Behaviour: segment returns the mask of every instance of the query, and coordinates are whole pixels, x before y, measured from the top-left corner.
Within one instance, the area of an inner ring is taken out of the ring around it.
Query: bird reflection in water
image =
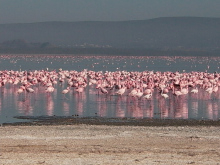
[[[160,115],[162,119],[170,117],[169,116],[167,103],[167,100],[163,98],[159,98],[158,101],[158,107],[160,110]]]
[[[212,106],[213,110],[213,120],[218,120],[220,116],[219,115],[219,108],[218,110],[219,106],[218,108],[218,102],[216,101],[214,101]]]
[[[132,96],[128,96],[127,99],[127,103],[126,101],[127,108],[125,109],[128,109],[124,111],[126,112],[127,110],[127,116],[125,117],[130,116],[128,117],[138,118],[140,119],[145,117],[145,111],[144,113],[145,109],[144,110],[145,106],[145,103],[146,99],[135,98]],[[148,102],[150,101],[149,99]]]
[[[191,117],[191,118],[195,118],[195,120],[198,116],[198,108],[199,104],[198,100],[192,100],[191,105],[191,112],[189,112]]]
[[[144,110],[143,111],[144,117],[151,118],[153,118],[154,114],[154,104],[152,99],[148,100],[145,100],[144,103]]]
[[[116,101],[115,99],[116,103],[115,107],[116,113],[116,115],[115,113],[116,117],[122,118],[125,117],[125,112],[126,98],[125,96],[116,96]]]
[[[208,119],[214,120],[213,119],[213,109],[212,102],[208,101],[207,102],[206,106],[207,104],[207,115]]]
[[[75,96],[73,96],[75,99],[76,106],[75,104],[76,110],[76,114],[74,115],[79,116],[83,116],[84,110],[84,103],[86,100],[86,95],[84,90],[82,89],[79,90],[81,91],[75,90],[77,91],[74,91],[73,95]]]
[[[62,109],[64,113],[64,115],[68,116],[69,115],[70,107],[69,103],[65,101],[62,102],[62,108],[64,109]]]
[[[97,104],[98,102],[97,107],[97,116],[102,117],[106,117],[107,115],[107,97],[110,97],[108,96],[104,97],[99,95],[97,95],[96,100]]]
[[[180,95],[182,96],[178,96],[174,98],[174,119],[187,119],[188,117],[188,103],[185,95]]]
[[[18,101],[17,107],[18,105],[18,110],[20,114],[24,114],[28,116],[28,115],[32,115],[33,113],[33,106],[31,105],[31,101],[26,99],[27,100]]]
[[[47,95],[46,98],[46,111],[48,116],[53,116],[54,114],[54,101],[52,95]]]

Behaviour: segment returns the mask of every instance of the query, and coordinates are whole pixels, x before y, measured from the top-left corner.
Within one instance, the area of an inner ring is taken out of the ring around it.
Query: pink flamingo
[[[24,92],[25,88],[24,86],[20,86],[18,90],[17,89],[17,93],[19,93],[19,94]]]
[[[100,87],[101,92],[104,94],[108,94],[107,88],[106,90],[104,87]]]
[[[76,90],[78,93],[82,93],[84,90],[84,88],[82,87],[77,87]]]
[[[149,94],[147,91],[147,94],[144,94],[143,98],[148,99],[150,99],[152,96],[152,92],[150,90]]]
[[[52,86],[48,86],[50,87],[47,87],[45,91],[48,93],[50,93],[54,92],[54,87]]]
[[[137,92],[137,89],[135,88],[134,87],[128,95],[133,97],[136,96]]]
[[[195,93],[193,94],[198,93],[198,88],[197,87],[193,89],[192,88],[191,93]]]
[[[69,85],[66,89],[62,90],[63,97],[67,99],[68,99],[65,94],[67,94],[69,92],[70,88]]]
[[[29,93],[34,93],[34,89],[33,89],[29,87],[25,89],[27,90],[26,91]]]
[[[116,93],[117,94],[121,96],[125,93],[126,89],[126,87],[123,87],[119,89]]]
[[[162,89],[161,96],[165,98],[165,99],[169,98],[169,95],[165,93],[164,94],[164,89]]]

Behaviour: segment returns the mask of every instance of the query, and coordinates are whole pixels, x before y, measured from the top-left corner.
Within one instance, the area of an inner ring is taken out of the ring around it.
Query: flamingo
[[[82,93],[84,90],[84,88],[79,86],[79,87],[76,88],[76,90],[78,93]]]
[[[152,94],[152,90],[149,88],[148,88],[144,91],[144,95],[151,94]]]
[[[106,90],[104,87],[100,87],[101,92],[104,94],[108,94],[107,88]]]
[[[195,93],[193,94],[198,93],[198,88],[197,87],[193,89],[192,88],[191,93]]]
[[[136,96],[137,92],[137,89],[135,88],[133,89],[132,89],[130,93],[128,95],[133,97]]]
[[[209,93],[210,95],[213,91],[213,87],[210,87],[205,90],[205,91]]]
[[[54,87],[52,86],[48,86],[50,87],[47,87],[45,91],[48,93],[52,93],[54,91]]]
[[[126,90],[126,87],[123,87],[119,89],[116,93],[116,94],[120,95],[120,96],[124,94]]]
[[[164,91],[164,89],[162,89],[161,96],[165,98],[165,99],[170,97],[169,96],[169,95],[165,93],[163,93]]]
[[[178,97],[179,96],[183,94],[180,90],[176,90],[174,86],[173,88],[173,94]]]
[[[33,93],[34,91],[34,89],[33,89],[29,87],[30,88],[26,88],[26,91],[29,93]]]
[[[141,89],[139,89],[136,94],[136,97],[141,98],[143,95],[143,93]]]
[[[185,95],[186,94],[188,94],[188,88],[186,87],[187,88],[182,88],[180,92]]]
[[[66,89],[62,90],[62,94],[65,94],[69,92],[70,88],[69,85]]]
[[[70,88],[69,85],[66,89],[62,90],[62,93],[65,99],[66,98],[67,99],[66,95],[65,94],[69,92]]]
[[[24,86],[22,86],[17,90],[17,94],[18,92],[19,94],[24,92],[24,88],[21,88]]]
[[[143,96],[143,98],[148,99],[150,99],[152,97],[152,93],[148,94],[147,94]]]
[[[216,84],[213,88],[213,92],[216,93],[218,90],[218,86]]]

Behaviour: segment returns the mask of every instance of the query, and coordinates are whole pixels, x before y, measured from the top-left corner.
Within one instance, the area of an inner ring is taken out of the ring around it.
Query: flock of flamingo
[[[58,83],[66,83],[67,88],[63,89],[61,95],[62,93],[66,99],[65,93],[66,94],[72,90],[76,92],[81,93],[88,87],[93,87],[97,89],[97,94],[108,95],[108,94],[121,95],[119,96],[125,95],[131,97],[135,97],[141,99],[151,99],[152,95],[154,91],[159,91],[159,94],[166,99],[172,94],[178,97],[178,96],[185,95],[189,93],[198,93],[199,89],[206,91],[210,95],[213,93],[219,94],[218,90],[220,85],[220,74],[216,72],[212,73],[204,72],[198,72],[194,71],[189,73],[183,72],[181,73],[177,71],[175,72],[169,72],[171,71],[163,72],[146,71],[140,72],[116,71],[115,72],[105,71],[106,72],[100,71],[97,72],[85,69],[81,71],[70,70],[65,70],[59,69],[58,71],[54,70],[50,71],[48,69],[44,70],[24,71],[18,71],[8,70],[0,71],[0,86],[3,87],[8,83],[9,84],[20,86],[16,92],[20,94],[24,92],[33,93],[35,92],[34,87],[39,86],[45,87],[45,93],[53,93],[54,89]]]

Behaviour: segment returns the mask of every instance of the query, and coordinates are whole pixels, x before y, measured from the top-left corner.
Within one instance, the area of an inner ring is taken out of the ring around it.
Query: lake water
[[[140,99],[126,96],[127,94],[120,96],[115,94],[116,90],[111,91],[106,95],[98,93],[95,85],[87,86],[83,92],[79,93],[73,90],[66,94],[66,98],[61,94],[62,90],[66,88],[67,82],[65,81],[56,85],[53,93],[49,94],[45,92],[45,87],[37,85],[33,87],[35,93],[30,93],[24,92],[20,94],[16,92],[20,86],[7,83],[2,87],[0,87],[0,123],[13,123],[21,120],[14,118],[16,116],[64,116],[91,117],[118,118],[128,117],[130,118],[172,119],[183,119],[206,120],[220,120],[220,91],[210,94],[201,89],[197,94],[190,93],[177,97],[169,93],[169,99],[163,99],[156,89],[151,99]],[[112,57],[102,56],[91,57],[87,56],[79,57],[63,55],[60,56],[56,55],[0,55],[0,71],[11,70],[20,71],[47,70],[51,71],[60,69],[65,70],[72,70],[81,71],[85,69],[95,71],[129,71],[159,71],[164,72],[168,71],[175,72],[188,72],[195,71],[212,73],[220,71],[220,57],[124,57],[116,56]]]

